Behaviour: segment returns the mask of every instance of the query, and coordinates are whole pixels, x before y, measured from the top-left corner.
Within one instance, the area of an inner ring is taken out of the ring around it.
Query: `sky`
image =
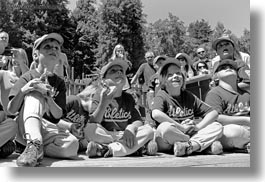
[[[250,30],[250,0],[141,0],[143,5],[143,13],[147,15],[146,19],[148,23],[153,23],[157,20],[162,19],[162,20],[168,18],[169,12],[178,17],[187,26],[191,23],[203,19],[209,23],[213,30],[216,26],[218,21],[224,24],[225,28],[231,30],[236,36],[240,37],[243,33],[244,29]],[[69,0],[69,9],[72,10],[76,7],[76,0]]]

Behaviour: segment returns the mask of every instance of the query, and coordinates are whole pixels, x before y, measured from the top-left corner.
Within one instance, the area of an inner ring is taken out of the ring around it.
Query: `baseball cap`
[[[213,41],[212,46],[213,49],[216,50],[217,50],[217,44],[221,42],[222,41],[227,41],[231,42],[233,46],[235,45],[232,39],[227,35],[224,35],[220,37]]]
[[[166,56],[159,55],[158,57],[157,55],[153,61],[153,64],[156,64],[159,59],[161,59],[166,60]]]
[[[49,39],[54,39],[58,41],[60,45],[62,45],[64,41],[63,37],[59,34],[57,33],[49,33],[51,34],[46,34],[39,38],[34,42],[33,50],[39,49],[38,48],[41,44],[42,43],[46,40]]]
[[[125,72],[128,68],[129,66],[127,62],[123,60],[117,59],[113,59],[115,60],[110,61],[104,66],[101,68],[100,74],[103,78],[104,77],[107,71],[113,66],[117,65],[122,67],[124,72],[125,74]]]
[[[223,65],[231,65],[236,71],[237,69],[237,64],[234,60],[228,59],[223,59],[225,60],[221,60],[215,63],[213,69],[213,73],[216,73],[219,67]]]
[[[175,57],[175,59],[178,59],[179,57],[183,57],[187,60],[188,64],[191,64],[191,60],[190,56],[189,56],[185,53],[178,53]]]
[[[158,75],[162,76],[161,75],[161,74],[165,68],[166,65],[170,64],[174,64],[175,65],[180,69],[181,69],[181,65],[179,61],[173,58],[169,57],[167,57],[166,60],[159,70],[158,73]]]

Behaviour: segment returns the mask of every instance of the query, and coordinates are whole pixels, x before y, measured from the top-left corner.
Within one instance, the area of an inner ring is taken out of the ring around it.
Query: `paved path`
[[[90,159],[84,155],[80,155],[74,160],[61,160],[49,158],[45,158],[40,166],[41,167],[250,167],[250,154],[240,153],[226,153],[222,155],[196,155],[185,157],[175,157],[172,155],[162,154],[160,153],[156,156],[132,157],[126,157],[106,158]],[[15,162],[18,155],[13,153],[9,158],[5,159],[0,159],[0,167],[17,167]]]

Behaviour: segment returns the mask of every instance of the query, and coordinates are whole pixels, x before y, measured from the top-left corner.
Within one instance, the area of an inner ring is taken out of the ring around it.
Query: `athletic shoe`
[[[5,158],[12,154],[14,152],[16,147],[15,144],[13,140],[10,140],[6,142],[0,149],[0,158]]]
[[[215,141],[205,150],[206,154],[217,155],[219,155],[223,153],[223,147],[220,141]]]
[[[44,154],[43,150],[43,146],[39,140],[35,139],[36,140],[29,140],[29,142],[26,147],[23,153],[18,157],[16,162],[17,164],[17,166],[24,167],[34,167],[38,165],[39,165],[43,158]]]
[[[174,145],[174,155],[177,157],[188,155],[190,155],[192,152],[192,145],[190,141],[188,142],[175,142]]]
[[[108,146],[106,145],[100,144],[93,141],[90,141],[87,146],[86,155],[90,158],[108,157],[112,157],[113,156],[112,152]]]
[[[247,153],[250,153],[250,141],[246,146]]]

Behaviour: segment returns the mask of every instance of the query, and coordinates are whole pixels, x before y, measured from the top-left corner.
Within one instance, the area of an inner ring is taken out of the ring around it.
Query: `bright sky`
[[[142,0],[143,6],[143,11],[147,16],[147,22],[152,23],[159,19],[163,19],[168,18],[169,11],[176,16],[188,26],[191,23],[202,19],[207,20],[213,30],[216,26],[218,21],[224,24],[225,28],[230,29],[233,33],[239,37],[243,34],[243,30],[246,29],[250,30],[250,4],[249,0]],[[71,10],[75,8],[77,0],[70,0],[69,8]]]

